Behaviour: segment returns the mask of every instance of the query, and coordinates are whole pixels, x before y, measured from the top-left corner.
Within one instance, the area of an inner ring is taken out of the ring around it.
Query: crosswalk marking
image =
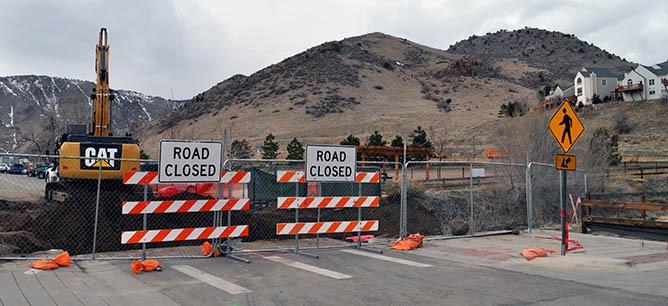
[[[417,267],[432,267],[432,265],[396,258],[377,254],[358,250],[353,250],[348,249],[344,250],[340,250],[343,252],[378,259],[396,263]]]
[[[188,265],[178,265],[171,267],[176,270],[199,280],[224,291],[230,294],[252,293],[252,291],[243,287],[239,286],[235,284],[213,275],[207,273]]]
[[[269,260],[307,271],[325,276],[336,279],[344,279],[351,278],[352,276],[344,274],[334,271],[322,268],[295,261],[277,256],[265,256],[264,258]]]

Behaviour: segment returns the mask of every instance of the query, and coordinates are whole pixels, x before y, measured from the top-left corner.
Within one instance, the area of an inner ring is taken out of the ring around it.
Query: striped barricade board
[[[279,223],[277,225],[277,235],[315,234],[336,233],[341,233],[377,231],[379,225],[378,220],[365,220],[361,221],[338,221],[316,222]]]
[[[305,171],[282,171],[280,170],[276,172],[277,174],[277,182],[283,182],[285,183],[290,182],[305,183]],[[380,183],[380,172],[357,172],[355,183]]]
[[[146,185],[151,184],[159,184],[158,177],[158,172],[124,172],[124,184]],[[246,184],[250,183],[251,179],[251,172],[235,171],[227,171],[221,173],[221,179],[220,183],[229,184]]]
[[[226,226],[208,227],[192,228],[170,229],[149,230],[123,231],[121,235],[121,243],[125,244],[150,243],[176,241],[216,239],[214,238],[225,238],[248,237],[248,225],[236,225],[234,226]]]
[[[250,207],[250,199],[237,199],[233,198],[231,199],[190,200],[173,200],[151,201],[125,201],[122,205],[122,214],[150,214],[173,213],[200,212],[225,211],[235,211],[248,210]]]
[[[326,208],[348,208],[371,207],[378,207],[380,200],[378,196],[346,196],[342,197],[277,197],[277,209],[289,209]]]

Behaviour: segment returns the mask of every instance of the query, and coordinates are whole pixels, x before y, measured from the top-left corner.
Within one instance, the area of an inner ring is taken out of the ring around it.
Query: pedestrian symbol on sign
[[[572,143],[571,132],[570,133],[572,123],[572,119],[568,116],[566,108],[565,107],[562,111],[564,115],[562,121],[558,124],[560,125],[564,125],[563,133],[562,134],[561,140],[562,144],[565,140],[565,137],[568,136],[569,142],[570,143]]]

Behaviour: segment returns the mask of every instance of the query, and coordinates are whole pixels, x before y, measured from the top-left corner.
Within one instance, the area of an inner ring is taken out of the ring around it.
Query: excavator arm
[[[109,53],[108,36],[106,28],[101,28],[99,35],[99,40],[96,49],[96,61],[95,69],[97,77],[94,96],[94,100],[90,130],[93,136],[111,136],[111,107],[110,103],[113,98],[109,85]]]

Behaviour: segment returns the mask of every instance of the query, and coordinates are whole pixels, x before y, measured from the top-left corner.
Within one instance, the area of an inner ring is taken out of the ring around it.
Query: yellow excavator
[[[74,194],[84,192],[97,184],[98,176],[106,189],[110,188],[109,184],[121,186],[123,173],[129,171],[139,171],[140,163],[136,161],[123,161],[114,159],[132,159],[136,160],[140,158],[140,148],[137,141],[130,136],[113,136],[112,131],[111,104],[114,99],[113,91],[109,88],[109,53],[108,34],[106,28],[101,28],[96,51],[95,69],[97,77],[95,91],[91,96],[92,104],[90,125],[86,128],[85,126],[69,125],[67,131],[58,137],[56,153],[59,157],[47,174],[47,182],[45,192],[45,200],[63,201]]]

